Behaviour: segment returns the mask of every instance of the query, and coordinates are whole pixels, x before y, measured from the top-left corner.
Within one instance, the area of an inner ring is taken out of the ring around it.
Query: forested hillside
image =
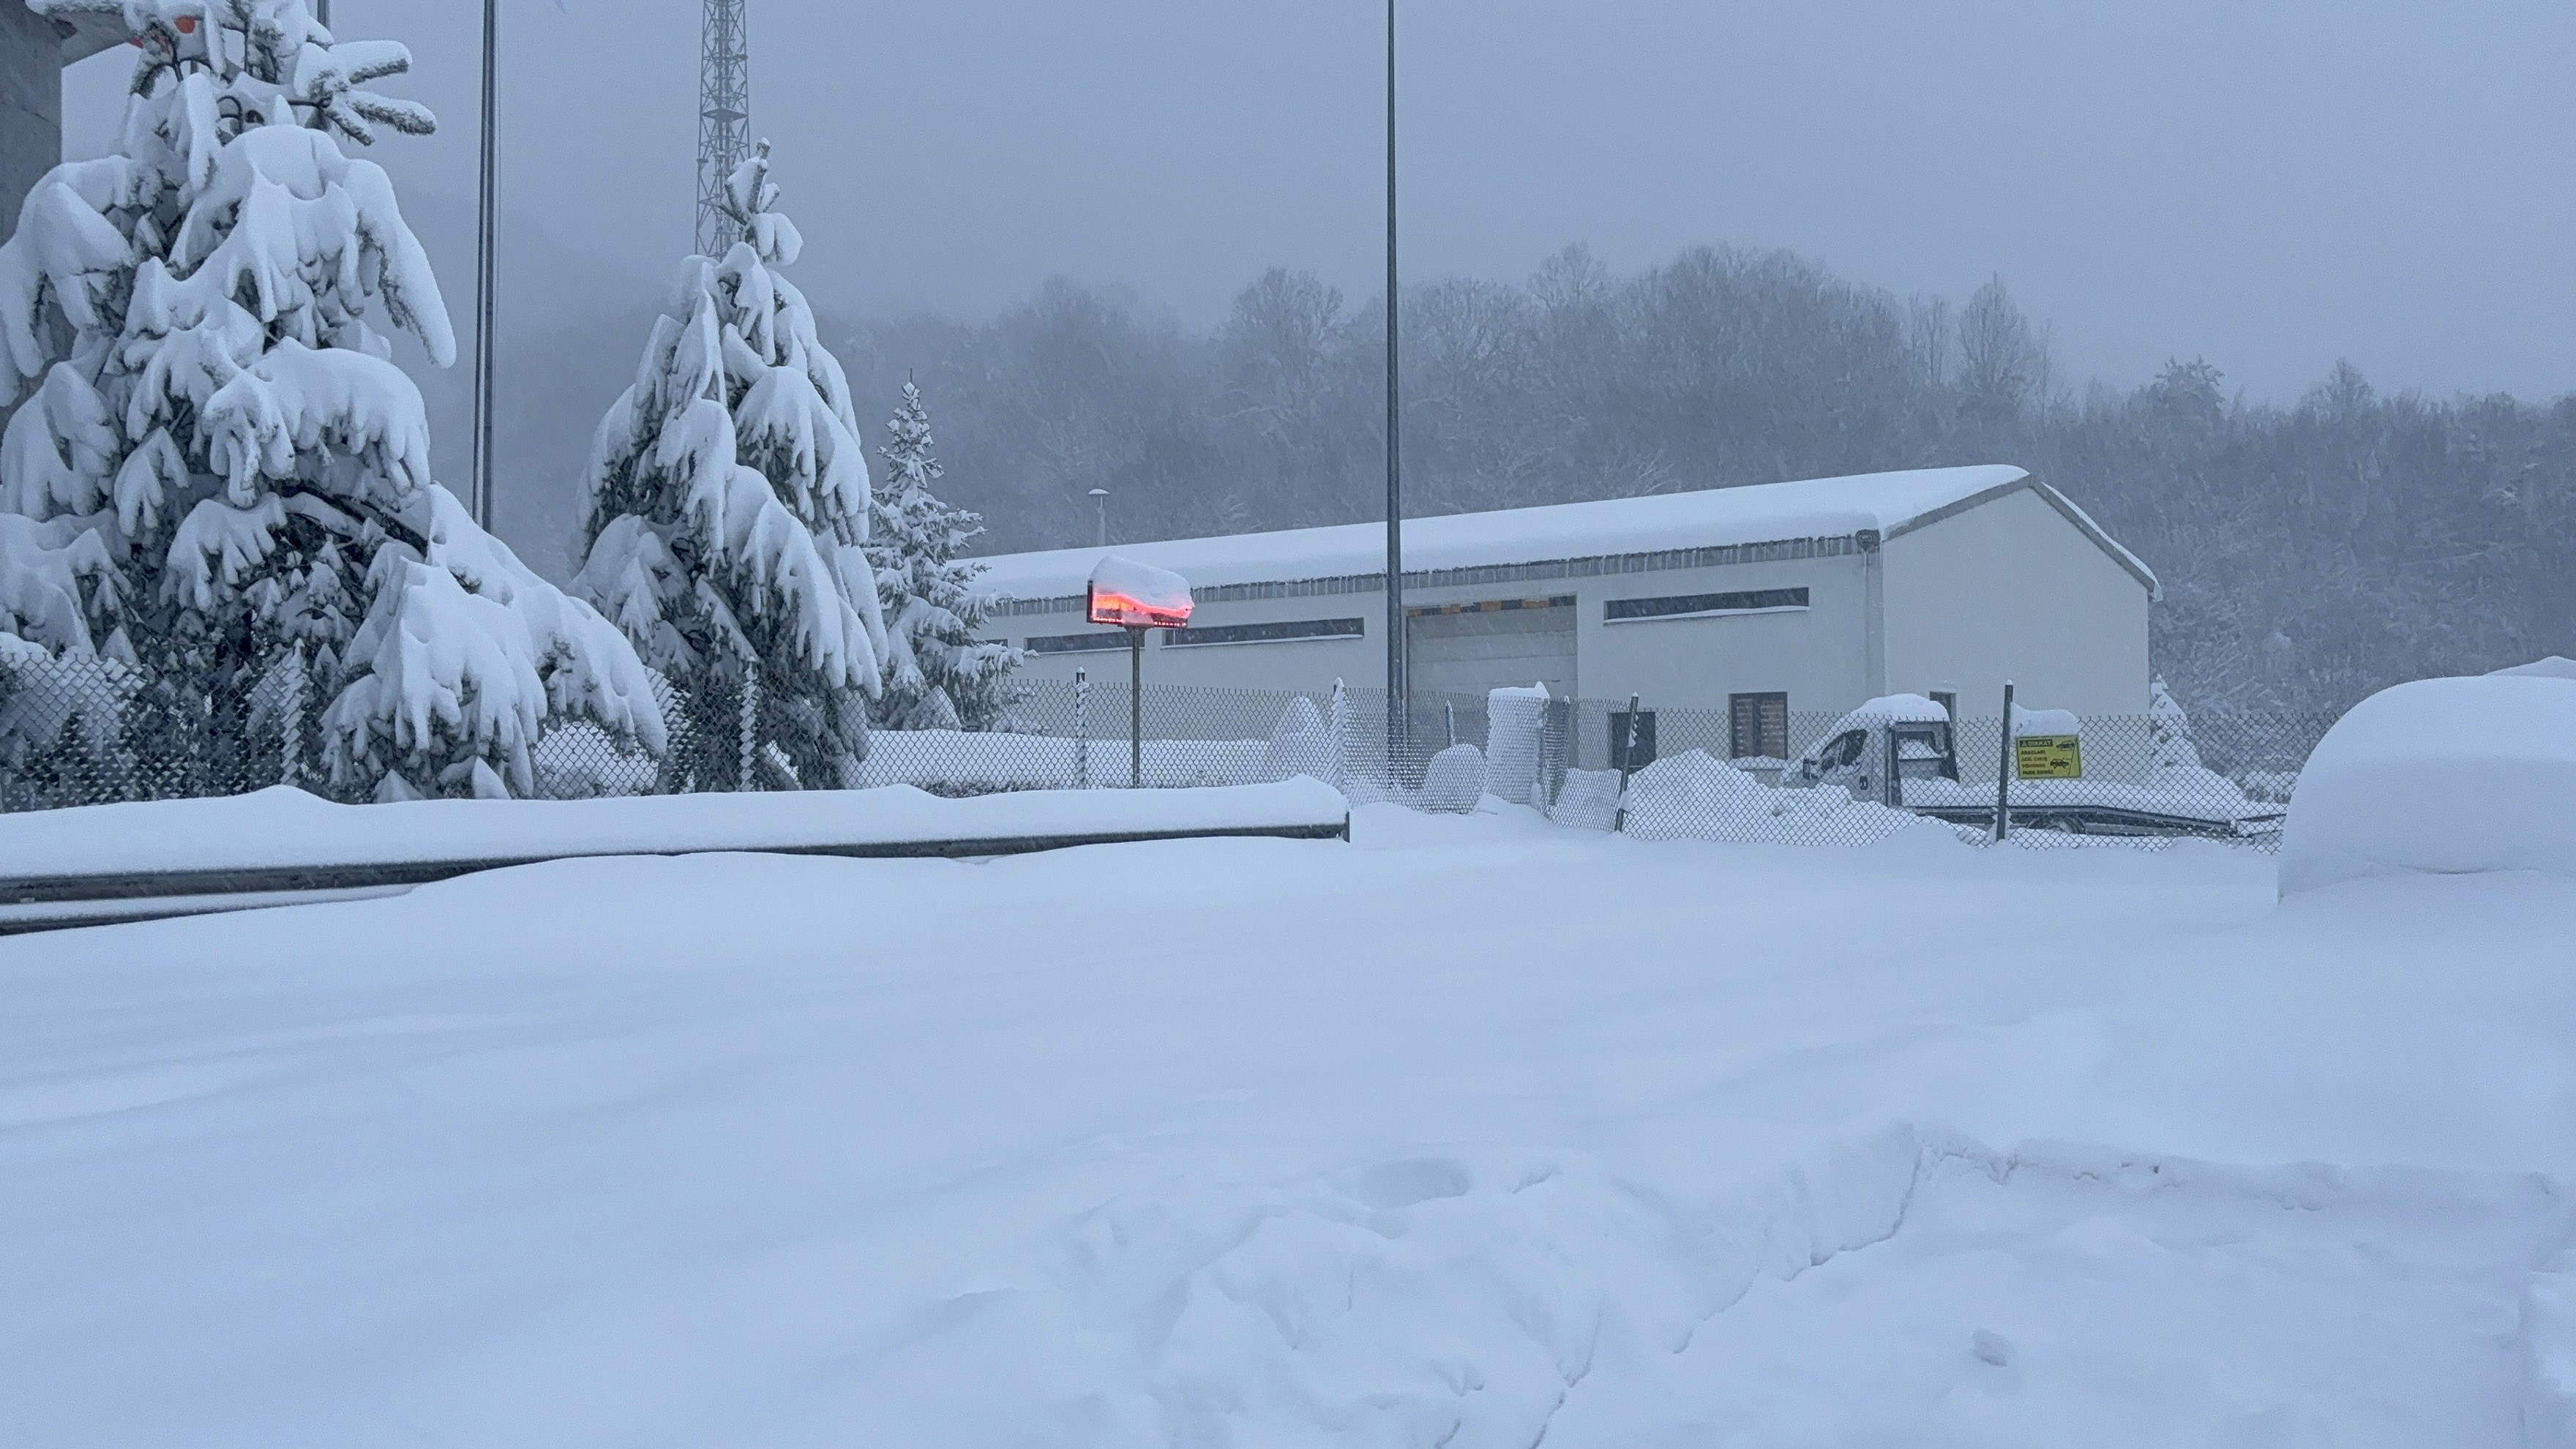
[[[2292,406],[2243,403],[2213,361],[2179,360],[2141,387],[2072,386],[2052,368],[2045,332],[1992,283],[1961,308],[1898,299],[1787,255],[1705,247],[1631,278],[1614,275],[1572,247],[1520,286],[1454,279],[1406,293],[1406,478],[1415,512],[1449,512],[1943,463],[2017,461],[2058,485],[2152,563],[2167,584],[2155,621],[2158,665],[2193,706],[2334,707],[2398,678],[2482,669],[2576,647],[2576,399],[2386,397],[2344,366]],[[909,369],[942,405],[953,495],[988,518],[994,551],[1089,541],[1095,527],[1087,489],[1110,487],[1113,537],[1183,536],[1374,518],[1382,513],[1383,306],[1353,306],[1310,275],[1274,270],[1244,289],[1221,329],[1197,335],[1129,293],[1059,283],[987,324],[914,317],[863,324],[848,350],[857,391],[891,397]]]
[[[2190,706],[2336,707],[2402,677],[2483,669],[2552,652],[2576,654],[2576,401],[2383,395],[2346,367],[2291,405],[2249,404],[2232,393],[2220,359],[2181,359],[2141,386],[2075,382],[2052,366],[2045,330],[1992,284],[1962,307],[1901,299],[1784,254],[1704,247],[1636,276],[1617,276],[1572,247],[1520,286],[1458,278],[1406,292],[1407,497],[1424,514],[1946,463],[2016,461],[2056,483],[2156,567],[2167,587],[2155,617],[2158,664]],[[821,317],[823,335],[842,349],[862,419],[886,416],[909,373],[938,413],[948,496],[985,516],[991,552],[1088,542],[1096,530],[1089,488],[1109,487],[1112,536],[1133,540],[1370,519],[1383,509],[1383,307],[1283,269],[1247,285],[1222,327],[1198,332],[1134,292],[1057,282],[992,320]],[[613,394],[650,317],[641,306],[631,321],[602,316],[517,354],[533,360],[503,392],[501,522],[541,567],[557,568],[589,421]]]

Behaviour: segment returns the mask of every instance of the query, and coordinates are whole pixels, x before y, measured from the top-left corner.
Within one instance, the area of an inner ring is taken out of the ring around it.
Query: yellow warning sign
[[[2079,778],[2083,775],[2080,737],[2071,735],[2023,736],[2016,739],[2015,763],[2018,777],[2026,780]]]

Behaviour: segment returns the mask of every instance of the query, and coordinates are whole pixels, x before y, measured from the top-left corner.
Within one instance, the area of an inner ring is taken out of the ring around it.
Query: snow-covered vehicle
[[[1949,714],[1943,706],[1923,696],[1907,694],[1875,698],[1845,716],[1781,775],[1782,788],[1843,788],[1858,800],[1899,805],[1898,781],[1939,779],[1955,783],[1960,779]]]
[[[1956,824],[1992,829],[1997,805],[1992,782],[1966,783],[1961,777],[1952,722],[1944,706],[1920,695],[1894,695],[1869,701],[1843,718],[1781,775],[1781,788],[1841,788],[1858,800],[1909,810]],[[2013,827],[2099,834],[2203,836],[2232,839],[2278,834],[2283,812],[2280,805],[2250,800],[2235,784],[2206,769],[2158,770],[2144,783],[2091,778],[2014,781],[2009,808]],[[2018,735],[2080,733],[2080,723],[2062,711],[2017,711]]]

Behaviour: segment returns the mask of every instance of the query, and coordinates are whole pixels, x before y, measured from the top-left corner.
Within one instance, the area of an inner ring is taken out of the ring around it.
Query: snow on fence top
[[[1423,571],[1546,562],[1561,559],[1852,535],[1866,529],[1887,537],[1946,509],[2025,488],[2037,490],[2152,589],[2153,575],[2074,506],[2015,466],[1982,465],[1861,475],[1411,519],[1405,525],[1405,567]],[[1020,599],[1082,597],[1093,569],[1111,553],[1182,573],[1203,587],[1371,574],[1382,571],[1386,549],[1383,524],[1369,523],[1215,537],[991,556],[979,584],[998,596]]]

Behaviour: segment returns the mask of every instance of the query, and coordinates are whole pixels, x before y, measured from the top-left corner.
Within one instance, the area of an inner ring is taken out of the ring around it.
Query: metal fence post
[[[1633,762],[1637,723],[1641,700],[1641,695],[1632,693],[1624,723],[1619,762],[1618,796],[1614,810],[1613,833],[1623,833],[1626,816],[1626,798]]]
[[[1458,742],[1455,721],[1455,712],[1454,701],[1448,701],[1443,704],[1447,746],[1454,748]]]
[[[1997,803],[1994,840],[2000,844],[2009,837],[2009,785],[2015,762],[2013,717],[2015,689],[2013,681],[2007,680],[2004,685],[1997,793]]]
[[[283,727],[281,758],[281,783],[292,788],[301,784],[300,748],[304,724],[308,673],[306,646],[300,642],[296,646],[288,700],[280,711]]]
[[[754,763],[756,748],[758,697],[757,673],[747,664],[743,674],[739,720],[737,791],[749,791],[755,788]]]
[[[1089,789],[1087,708],[1088,696],[1087,669],[1077,668],[1074,681],[1074,742],[1076,746],[1074,789]]]

